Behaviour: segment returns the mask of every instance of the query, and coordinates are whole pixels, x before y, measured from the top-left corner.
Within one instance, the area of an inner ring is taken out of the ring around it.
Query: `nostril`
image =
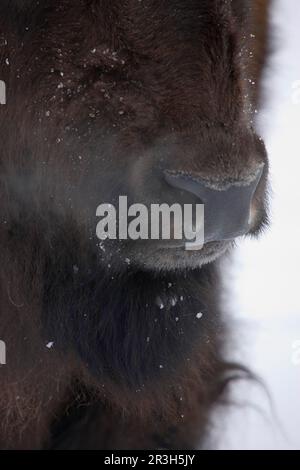
[[[166,182],[172,187],[189,192],[196,196],[199,204],[203,203],[205,207],[205,241],[219,241],[228,239],[232,239],[247,233],[250,228],[249,224],[252,199],[263,173],[264,165],[263,163],[239,179],[231,178],[212,178],[193,173],[166,170],[164,174]]]
[[[264,163],[260,163],[241,175],[237,179],[237,177],[221,175],[217,176],[213,176],[198,173],[179,170],[165,170],[164,172],[165,180],[172,186],[181,189],[185,189],[189,186],[194,189],[194,183],[213,190],[224,191],[233,187],[247,187],[254,183],[257,186],[262,176],[265,164]]]

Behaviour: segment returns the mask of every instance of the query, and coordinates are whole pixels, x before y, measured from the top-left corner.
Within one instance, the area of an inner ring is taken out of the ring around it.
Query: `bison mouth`
[[[150,241],[139,241],[123,243],[109,241],[105,243],[100,243],[99,263],[102,265],[109,268],[112,273],[117,273],[125,271],[149,271],[160,272],[183,271],[197,269],[215,261],[219,258],[228,253],[234,248],[238,238],[204,243],[203,247],[199,250],[187,250],[185,243],[174,240],[156,242]],[[258,236],[265,226],[267,222],[267,216],[265,211],[260,219],[245,236]]]
[[[232,249],[235,244],[235,240],[225,240],[227,241],[211,242],[204,244],[201,250],[189,251],[185,250],[185,245],[177,246],[172,245],[161,247],[158,249],[156,254],[150,255],[144,254],[142,258],[143,267],[144,266],[149,269],[166,271],[171,270],[177,270],[196,269],[201,267],[214,261]]]
[[[250,236],[257,237],[268,223],[267,211],[265,199],[267,180],[267,168],[263,165],[249,183],[229,190],[227,184],[224,192],[219,189],[211,191],[210,197],[215,198],[215,206],[208,207],[207,211],[208,215],[203,215],[203,226],[196,236],[196,241],[189,243],[187,239],[177,239],[173,238],[156,240],[152,239],[118,240],[107,239],[98,243],[100,263],[116,272],[127,270],[176,271],[192,269],[197,269],[214,261],[232,249],[240,238]],[[188,192],[179,190],[178,194],[183,201]],[[207,206],[203,205],[204,213]],[[197,239],[200,233],[203,235]],[[198,247],[197,241],[201,242]],[[214,192],[218,193],[216,197]]]

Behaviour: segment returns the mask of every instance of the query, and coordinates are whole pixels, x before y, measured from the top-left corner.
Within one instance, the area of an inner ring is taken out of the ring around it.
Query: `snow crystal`
[[[161,309],[159,310],[163,310],[165,307],[163,302],[161,298],[159,297],[157,297],[156,301],[156,305]]]
[[[73,269],[74,274],[78,274],[79,270],[79,268],[76,264],[75,266],[74,264]]]
[[[54,344],[53,340],[52,342],[47,343],[46,347],[49,349],[52,349],[54,345]]]

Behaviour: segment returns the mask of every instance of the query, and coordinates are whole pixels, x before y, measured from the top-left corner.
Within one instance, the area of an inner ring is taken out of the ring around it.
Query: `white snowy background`
[[[266,105],[260,117],[260,131],[266,140],[271,166],[271,180],[273,193],[271,207],[272,223],[268,232],[258,241],[242,241],[236,255],[235,266],[231,271],[228,281],[235,303],[236,345],[231,356],[249,367],[263,379],[271,396],[271,402],[260,387],[245,383],[236,387],[234,396],[239,405],[216,417],[218,449],[300,449],[300,221],[300,22],[300,0],[276,0],[272,17],[273,31],[273,55],[265,77]]]

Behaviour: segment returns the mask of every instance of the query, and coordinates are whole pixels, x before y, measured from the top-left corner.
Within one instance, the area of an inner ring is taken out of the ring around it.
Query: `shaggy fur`
[[[266,222],[265,195],[268,166],[264,145],[253,129],[259,94],[259,81],[266,51],[267,0],[250,2],[239,0],[125,0],[46,0],[42,1],[0,0],[0,79],[7,83],[7,105],[0,108],[0,336],[7,344],[7,366],[0,366],[0,449],[129,449],[144,448],[191,449],[205,444],[211,408],[226,398],[228,384],[234,377],[248,374],[224,359],[230,344],[230,336],[221,311],[220,274],[217,262],[208,264],[229,249],[230,245],[219,243],[205,247],[203,254],[162,251],[156,244],[106,244],[100,247],[95,235],[95,211],[100,202],[113,202],[119,194],[127,194],[130,200],[142,202],[173,202],[174,194],[161,179],[160,172],[165,169],[191,171],[218,178],[240,178],[262,161],[266,168],[254,198],[256,220],[251,232],[257,235]],[[161,311],[157,299],[166,307]],[[202,320],[195,315],[203,312]]]

